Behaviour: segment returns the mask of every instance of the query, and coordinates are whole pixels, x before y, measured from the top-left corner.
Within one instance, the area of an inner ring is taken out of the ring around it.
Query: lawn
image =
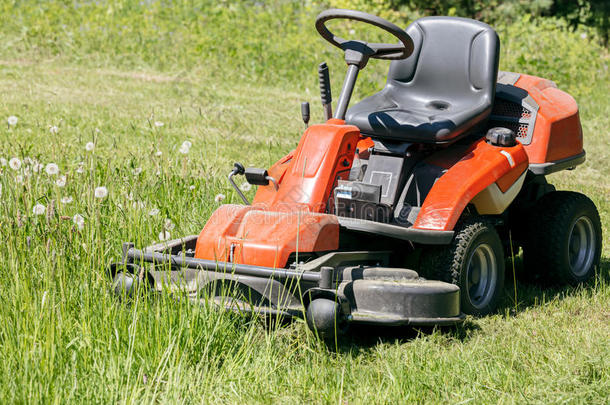
[[[0,237],[0,403],[135,402],[208,403],[402,403],[406,402],[497,403],[607,403],[610,391],[610,114],[608,54],[588,30],[568,32],[555,20],[517,22],[497,27],[503,44],[501,68],[552,78],[579,101],[588,160],[576,170],[548,177],[558,188],[582,191],[594,200],[602,217],[604,249],[598,276],[584,287],[546,289],[518,280],[515,298],[511,275],[507,278],[505,299],[497,314],[483,318],[470,318],[458,328],[427,330],[357,330],[338,347],[328,348],[314,337],[303,322],[271,327],[258,320],[170,299],[141,297],[135,302],[119,302],[110,293],[105,267],[120,256],[121,241],[131,241],[143,247],[169,234],[174,237],[198,232],[218,204],[240,201],[225,179],[235,160],[265,168],[297,145],[302,129],[298,103],[310,100],[314,122],[321,121],[315,68],[323,59],[330,63],[334,94],[338,93],[344,69],[340,54],[318,38],[312,25],[320,5],[279,0],[265,3],[240,2],[231,5],[205,1],[15,2],[0,4],[0,159]],[[355,97],[360,98],[383,85],[387,64],[376,60],[362,74]],[[17,117],[17,124],[8,125],[9,116]]]

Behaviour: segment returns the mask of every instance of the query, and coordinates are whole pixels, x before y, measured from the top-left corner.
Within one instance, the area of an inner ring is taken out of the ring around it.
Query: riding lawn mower
[[[396,325],[452,325],[463,321],[466,315],[483,316],[495,310],[503,292],[506,259],[522,247],[524,271],[555,283],[579,284],[594,276],[601,254],[601,219],[592,201],[581,193],[558,191],[545,179],[550,173],[573,168],[586,161],[577,103],[550,80],[524,74],[498,71],[500,38],[490,26],[475,20],[453,17],[424,17],[413,22],[405,30],[377,16],[353,10],[330,9],[319,14],[315,26],[321,36],[344,52],[347,71],[334,113],[327,65],[319,65],[320,90],[326,122],[308,126],[297,147],[266,170],[235,164],[228,177],[244,204],[223,204],[212,214],[200,233],[139,249],[125,242],[122,261],[109,266],[115,292],[126,295],[143,286],[154,291],[168,290],[197,302],[209,302],[228,310],[253,312],[287,319],[303,316],[310,328],[323,336],[335,336],[351,324]],[[357,77],[371,58],[391,60],[386,87],[348,108]],[[398,38],[397,44],[346,40],[332,33],[325,24],[332,19],[348,19],[372,25]],[[233,180],[241,175],[258,190],[250,203]],[[303,120],[309,121],[309,104],[302,104]]]

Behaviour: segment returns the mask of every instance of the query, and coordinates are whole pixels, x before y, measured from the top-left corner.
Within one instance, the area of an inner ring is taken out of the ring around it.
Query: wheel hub
[[[494,293],[497,280],[497,261],[494,253],[491,247],[486,244],[479,244],[473,251],[467,263],[467,270],[468,294],[473,305],[478,308],[482,308],[488,304],[492,298]]]
[[[573,274],[580,276],[586,273],[589,269],[594,259],[595,251],[595,231],[591,220],[585,216],[580,216],[575,222],[570,232],[568,248],[569,261]]]

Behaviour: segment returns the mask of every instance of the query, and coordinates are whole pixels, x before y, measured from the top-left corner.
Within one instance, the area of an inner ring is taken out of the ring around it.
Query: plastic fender
[[[539,106],[531,144],[524,146],[529,157],[530,163],[535,164],[556,161],[583,153],[583,136],[579,116],[578,105],[572,96],[558,89],[553,81],[529,75],[521,74],[514,86],[525,89]]]
[[[344,179],[348,177],[355,154],[357,144],[360,139],[360,133],[357,127],[350,125],[345,125],[343,120],[330,119],[326,124],[312,125],[306,130],[300,142],[291,159],[285,162],[287,166],[283,173],[279,190],[271,192],[267,190],[256,195],[254,205],[258,208],[273,211],[288,211],[303,210],[313,212],[324,212],[331,192],[338,179]]]
[[[480,192],[495,182],[502,191],[506,190],[527,170],[529,162],[524,147],[519,143],[512,147],[498,147],[487,144],[485,140],[481,139],[470,148],[469,152],[443,174],[436,182],[428,194],[417,217],[414,228],[418,229],[439,230],[452,230],[457,222],[467,204]]]
[[[195,255],[196,258],[278,268],[285,267],[291,254],[298,252],[307,252],[330,251],[338,249],[339,243],[339,226],[337,218],[333,215],[311,213],[303,211],[287,212],[271,212],[258,210],[251,206],[225,205],[216,210],[198,237]]]
[[[224,236],[234,234],[236,234],[238,230],[244,215],[253,208],[250,206],[229,204],[225,204],[216,209],[205,225],[197,240],[195,255],[196,258],[202,258],[212,260],[227,261],[228,257],[229,248],[226,244],[226,240]]]

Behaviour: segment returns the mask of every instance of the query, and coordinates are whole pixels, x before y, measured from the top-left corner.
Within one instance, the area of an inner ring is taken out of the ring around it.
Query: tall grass
[[[610,393],[610,343],[609,228],[608,134],[609,120],[607,53],[588,39],[555,26],[554,20],[533,25],[523,22],[499,28],[503,45],[502,68],[550,77],[578,98],[589,161],[577,170],[551,176],[550,180],[563,188],[581,190],[592,197],[601,211],[605,245],[600,274],[584,288],[547,290],[518,282],[518,302],[511,302],[513,284],[508,283],[506,299],[497,315],[468,321],[456,329],[416,331],[358,330],[338,348],[328,348],[315,339],[301,322],[282,327],[162,295],[155,298],[143,295],[130,303],[112,298],[104,267],[120,256],[120,243],[129,240],[143,247],[163,237],[198,233],[223,193],[225,202],[240,202],[224,179],[234,161],[266,167],[295,146],[303,129],[298,106],[303,98],[317,105],[315,65],[324,59],[330,61],[336,90],[344,68],[338,52],[317,38],[311,22],[321,6],[313,3],[278,1],[256,5],[252,2],[222,3],[197,1],[15,2],[0,3],[0,89],[0,158],[21,160],[21,168],[0,167],[0,403],[57,402],[227,402],[266,403],[339,402],[372,403],[421,402],[569,402],[604,403]],[[387,65],[377,61],[366,68],[358,85],[358,98],[381,86]],[[96,186],[109,189],[106,198],[95,198]],[[194,144],[185,155],[178,150],[186,139]],[[59,174],[46,174],[48,163],[58,164]],[[312,121],[321,119],[321,110],[314,107]],[[34,213],[35,204],[45,205],[39,216]],[[8,116],[18,117],[15,126],[5,121]],[[77,214],[84,218],[82,227],[73,220]]]

